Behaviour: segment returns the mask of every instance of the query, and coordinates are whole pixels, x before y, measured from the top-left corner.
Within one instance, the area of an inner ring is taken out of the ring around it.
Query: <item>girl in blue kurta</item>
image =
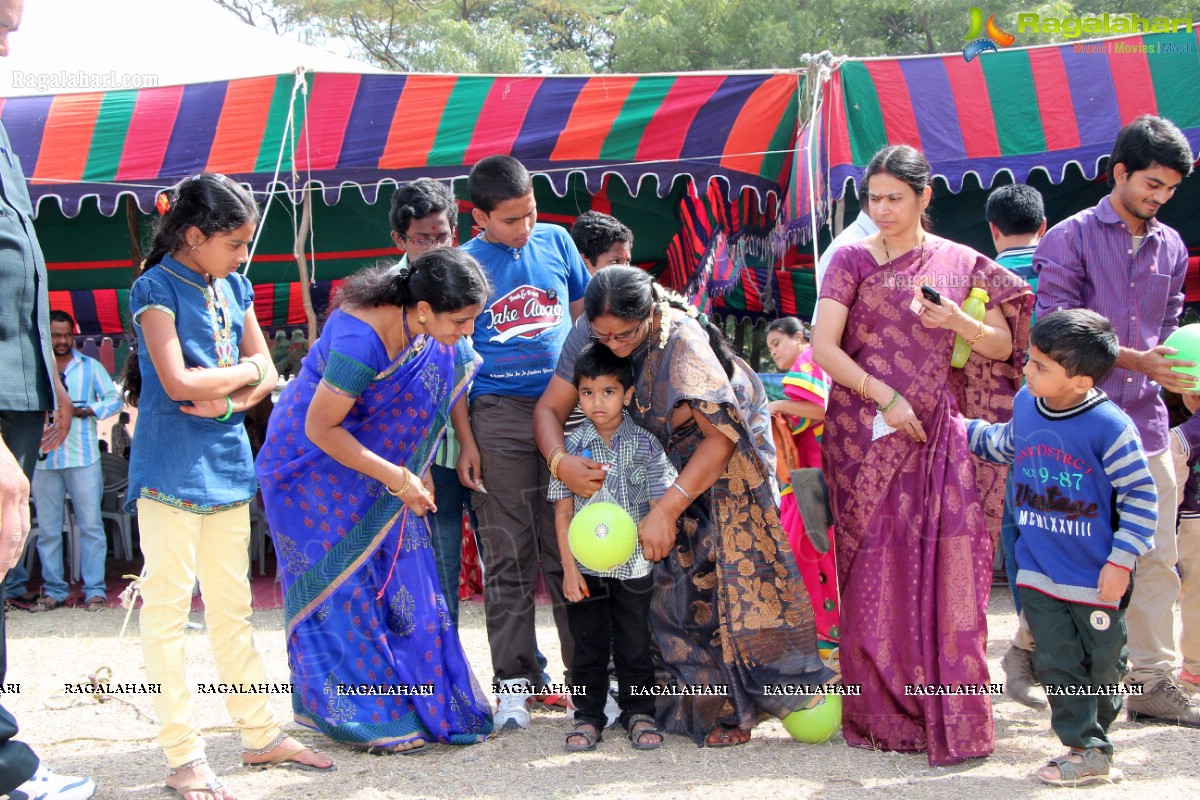
[[[166,784],[186,800],[236,800],[207,765],[201,734],[193,722],[193,694],[184,672],[184,636],[195,583],[199,580],[211,646],[222,685],[256,687],[267,683],[265,667],[252,642],[248,547],[250,532],[248,504],[257,490],[243,412],[265,398],[278,378],[255,316],[251,283],[236,270],[245,262],[258,217],[252,198],[239,186],[221,174],[201,174],[185,180],[170,196],[159,198],[160,218],[145,269],[131,289],[130,314],[140,331],[138,352],[127,363],[124,382],[129,400],[140,412],[130,459],[128,512],[138,514],[145,565],[140,624],[147,678],[163,689],[152,697],[160,723],[159,740],[171,769]],[[262,693],[233,691],[226,696],[226,707],[240,729],[245,766],[287,766],[332,771],[333,761],[283,734]]]
[[[452,410],[468,386],[479,362],[466,340],[490,290],[476,261],[458,250],[433,250],[397,267],[359,272],[342,288],[323,331],[274,410],[257,464],[267,518],[280,559],[296,720],[342,742],[378,750],[412,752],[431,742],[465,744],[482,741],[492,731],[491,707],[471,672],[439,586],[425,513],[435,505],[423,483]]]

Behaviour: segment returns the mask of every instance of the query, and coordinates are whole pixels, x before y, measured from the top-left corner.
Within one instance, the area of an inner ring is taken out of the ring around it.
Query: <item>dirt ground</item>
[[[596,753],[566,754],[561,747],[566,726],[563,715],[539,711],[530,730],[499,735],[487,743],[469,747],[433,747],[424,756],[372,756],[335,744],[291,722],[288,698],[275,695],[271,704],[291,732],[331,753],[341,767],[334,775],[281,771],[249,773],[240,767],[238,738],[217,696],[199,696],[196,717],[206,730],[209,760],[241,800],[417,798],[583,798],[620,797],[756,799],[769,798],[910,798],[914,800],[1066,797],[1081,791],[1091,798],[1196,798],[1200,771],[1200,730],[1116,723],[1112,732],[1125,783],[1077,790],[1043,787],[1028,776],[1034,768],[1063,750],[1048,728],[1048,715],[1000,698],[995,704],[997,748],[993,757],[956,768],[930,768],[924,757],[850,749],[838,735],[822,745],[797,744],[775,720],[759,725],[749,745],[723,750],[699,749],[684,737],[670,736],[660,751],[634,752],[616,730],[608,732]],[[61,695],[65,683],[81,682],[103,665],[112,669],[114,682],[144,682],[135,616],[126,637],[118,638],[124,613],[119,608],[91,614],[77,608],[36,615],[14,610],[8,616],[8,691],[2,701],[18,718],[22,735],[57,772],[92,775],[99,785],[98,798],[162,798],[165,764],[154,740],[153,708],[149,696],[130,697],[131,705]],[[288,681],[280,610],[255,613],[256,641],[266,659],[270,681]],[[479,679],[490,682],[489,658],[481,604],[463,605],[461,630],[467,653]],[[1015,620],[1008,589],[995,589],[989,613],[992,680],[1002,680],[999,662]],[[217,681],[204,634],[196,630],[187,643],[190,682]],[[539,608],[539,642],[553,659],[558,647],[548,608]],[[561,675],[561,667],[552,662],[552,674]]]

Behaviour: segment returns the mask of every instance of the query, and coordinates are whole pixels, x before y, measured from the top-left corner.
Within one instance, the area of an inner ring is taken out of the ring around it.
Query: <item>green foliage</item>
[[[597,0],[213,0],[253,25],[300,36],[310,42],[338,40],[349,42],[360,57],[389,69],[402,71],[574,73],[795,68],[803,66],[805,55],[830,50],[836,55],[861,57],[953,52],[962,48],[971,4],[939,0]],[[975,2],[1007,32],[1017,34],[1017,13],[1035,13],[1042,17],[1135,13],[1144,17],[1200,15],[1190,0],[1055,0],[1040,3],[1018,0]],[[1022,32],[1018,35],[1017,46],[1067,41],[1060,35]]]

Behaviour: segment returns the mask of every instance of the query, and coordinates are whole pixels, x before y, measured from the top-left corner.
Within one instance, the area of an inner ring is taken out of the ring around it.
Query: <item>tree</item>
[[[477,72],[589,72],[610,66],[611,36],[607,26],[623,7],[621,3],[600,0],[363,0],[213,0],[249,24],[279,32],[306,31],[308,40],[347,41],[359,57],[386,69],[398,71]]]

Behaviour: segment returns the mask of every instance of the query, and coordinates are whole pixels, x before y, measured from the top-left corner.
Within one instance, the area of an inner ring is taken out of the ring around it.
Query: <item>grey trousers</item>
[[[531,420],[537,399],[484,394],[471,401],[471,427],[481,453],[481,478],[487,493],[474,492],[472,499],[478,518],[482,549],[485,613],[495,681],[524,678],[538,686],[542,672],[536,662],[534,591],[539,568],[544,574],[553,603],[553,614],[559,637],[562,659],[569,676],[574,645],[568,624],[562,589],[563,572],[557,543],[553,506],[546,500],[550,473],[535,444]]]

